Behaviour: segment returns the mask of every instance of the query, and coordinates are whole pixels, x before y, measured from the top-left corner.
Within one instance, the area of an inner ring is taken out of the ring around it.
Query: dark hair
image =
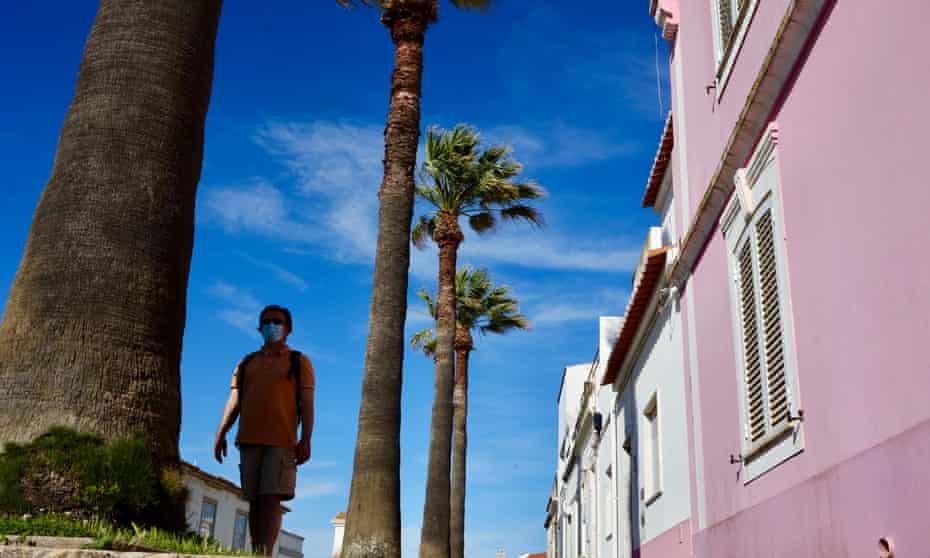
[[[265,314],[272,311],[277,311],[283,314],[285,318],[285,324],[289,333],[293,331],[292,318],[291,312],[288,309],[278,305],[269,305],[264,308],[260,313],[259,318],[259,327],[261,327],[261,321]]]

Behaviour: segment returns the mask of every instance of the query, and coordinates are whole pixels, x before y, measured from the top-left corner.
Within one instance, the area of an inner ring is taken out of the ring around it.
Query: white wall
[[[341,555],[341,551],[344,538],[344,532],[346,519],[337,517],[331,521],[334,531],[334,540],[331,555],[332,558],[339,558]]]
[[[279,533],[278,541],[273,555],[276,557],[287,558],[303,558],[302,548],[304,540],[301,536],[282,529]]]
[[[634,524],[631,534],[634,545],[641,546],[687,519],[690,514],[690,497],[686,406],[680,313],[674,301],[667,303],[642,339],[641,351],[619,397],[617,413],[614,418],[623,427],[616,430],[615,446],[621,450],[625,439],[629,436],[632,442],[635,462],[631,473],[640,494],[634,494]],[[661,473],[660,480],[661,495],[646,506],[650,494],[643,494],[647,454],[644,450],[647,440],[645,411],[655,395],[658,403],[659,436]],[[630,488],[621,481],[618,486],[622,501],[628,501]],[[623,380],[626,375],[622,371],[618,379]]]
[[[572,438],[574,426],[580,410],[581,397],[585,380],[591,368],[592,363],[584,363],[565,367],[559,400],[559,417],[558,434],[559,452],[564,447],[570,446],[573,442]],[[564,463],[560,463],[559,473],[560,477],[564,472]],[[567,443],[565,440],[568,435]]]
[[[194,531],[198,532],[201,516],[202,506],[205,496],[217,502],[213,538],[226,548],[231,548],[233,543],[234,525],[237,510],[248,515],[249,509],[249,503],[241,498],[238,492],[218,488],[213,485],[194,475],[186,473],[182,476],[189,493],[186,509],[186,521],[189,528]],[[272,554],[272,558],[299,558],[303,556],[302,552],[303,538],[295,534],[282,529]],[[246,529],[246,548],[251,549],[251,539]]]
[[[237,510],[247,514],[249,510],[248,502],[241,499],[238,495],[226,490],[222,490],[208,484],[199,478],[184,474],[184,485],[190,490],[186,509],[187,523],[191,530],[198,532],[201,515],[201,508],[205,497],[217,501],[217,506],[213,537],[224,547],[231,548],[233,540],[234,523]],[[246,532],[247,545],[250,544],[250,538]]]

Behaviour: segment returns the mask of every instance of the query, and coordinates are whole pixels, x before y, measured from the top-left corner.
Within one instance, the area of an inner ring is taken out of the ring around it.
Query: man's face
[[[287,325],[285,315],[281,312],[277,310],[271,310],[264,313],[261,318],[260,325],[263,326],[268,323],[271,323],[284,326],[284,333],[285,339],[290,332],[290,329]]]

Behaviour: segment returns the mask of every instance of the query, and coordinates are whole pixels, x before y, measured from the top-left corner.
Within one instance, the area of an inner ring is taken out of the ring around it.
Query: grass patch
[[[144,436],[136,436],[106,443],[97,436],[57,427],[27,444],[8,444],[0,457],[0,514],[35,514],[72,512],[85,517],[100,517],[121,526],[128,527],[134,523],[180,531],[184,529],[184,506],[187,495],[179,472],[168,469],[157,470]]]
[[[223,548],[216,540],[202,537],[194,533],[175,533],[156,528],[145,528],[134,524],[129,528],[118,528],[108,521],[96,519],[91,520],[62,515],[53,514],[35,517],[0,517],[0,535],[24,541],[26,536],[86,537],[94,540],[86,547],[92,549],[122,551],[153,550],[178,554],[256,556],[252,553],[243,551],[235,551]],[[0,541],[0,544],[9,544],[9,538],[6,542]]]

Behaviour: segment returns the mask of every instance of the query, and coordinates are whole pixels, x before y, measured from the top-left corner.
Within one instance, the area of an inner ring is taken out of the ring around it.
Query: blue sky
[[[214,89],[208,118],[182,365],[182,456],[206,470],[236,480],[237,458],[220,466],[210,458],[212,439],[227,393],[232,366],[261,342],[253,328],[257,309],[270,302],[290,306],[296,318],[291,345],[311,355],[318,373],[317,419],[311,463],[300,470],[298,493],[284,527],[304,535],[307,558],[328,557],[331,541],[330,518],[347,506],[370,295],[383,129],[393,53],[389,38],[374,9],[343,10],[333,2],[274,2],[226,2],[218,36]],[[496,281],[511,285],[533,325],[532,332],[478,339],[471,369],[466,555],[491,557],[499,547],[509,556],[545,550],[544,509],[555,465],[557,394],[563,365],[590,360],[596,348],[597,315],[622,313],[646,228],[655,217],[638,206],[662,127],[656,88],[655,31],[645,2],[596,1],[579,10],[560,0],[505,2],[487,14],[462,13],[443,3],[440,21],[427,34],[422,105],[423,126],[474,123],[488,140],[511,143],[528,176],[543,185],[550,194],[540,205],[548,224],[541,232],[514,224],[487,238],[466,237],[459,263],[488,267]],[[61,124],[70,101],[83,46],[97,6],[93,1],[48,4],[33,2],[8,4],[0,25],[0,116],[0,166],[4,171],[0,209],[0,304],[4,304],[19,262],[37,200],[48,177]],[[405,556],[416,554],[423,503],[433,376],[431,362],[409,351],[406,357],[402,435],[402,504]],[[435,288],[436,252],[415,252],[411,270],[410,334],[428,324],[414,292],[419,287]],[[663,76],[663,104],[668,109],[667,78]]]

